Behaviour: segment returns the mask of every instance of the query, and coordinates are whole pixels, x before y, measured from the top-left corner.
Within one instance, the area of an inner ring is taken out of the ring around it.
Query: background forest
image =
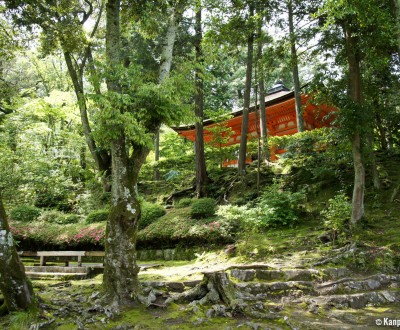
[[[119,251],[136,256],[136,237],[139,248],[210,247],[242,241],[241,251],[245,255],[253,251],[251,236],[281,228],[296,228],[308,222],[333,245],[356,240],[366,227],[386,214],[386,220],[398,222],[400,179],[398,172],[400,149],[400,42],[399,3],[394,0],[257,1],[181,0],[162,1],[60,0],[20,1],[0,1],[0,193],[14,238],[20,250],[99,250],[106,249],[104,284],[107,298],[119,305],[130,299],[137,290],[137,275],[136,259],[126,261]],[[247,142],[246,134],[239,145],[221,149],[227,128],[222,125],[215,130],[214,144],[204,144],[199,134],[195,145],[179,137],[170,127],[195,123],[198,134],[202,133],[202,120],[208,118],[220,121],[230,117],[232,110],[243,108],[247,116],[251,104],[262,103],[267,92],[278,80],[298,95],[309,92],[315,104],[328,104],[337,108],[333,127],[304,132],[301,107],[296,108],[299,133],[291,136],[261,138]],[[268,149],[276,144],[287,151],[275,165],[268,162]],[[221,168],[222,161],[239,157],[239,169]],[[246,168],[245,159],[250,154],[258,156],[259,161]],[[115,260],[130,270],[117,269]]]

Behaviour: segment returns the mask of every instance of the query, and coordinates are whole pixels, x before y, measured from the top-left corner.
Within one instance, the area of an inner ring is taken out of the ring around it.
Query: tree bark
[[[202,76],[202,72],[203,56],[201,42],[202,44],[202,10],[200,6],[196,13],[195,34],[195,40],[196,62],[197,66],[195,74],[196,93],[195,96],[195,115],[196,119],[195,126],[196,137],[195,144],[195,154],[196,162],[195,160],[196,174],[196,196],[199,198],[206,196],[206,185],[209,180],[206,169],[205,155],[204,150],[204,142],[203,121],[204,113],[203,115],[204,107],[204,82]]]
[[[291,54],[291,62],[293,78],[294,86],[295,103],[296,115],[297,126],[298,132],[304,132],[304,121],[302,113],[301,95],[299,75],[298,68],[298,59],[296,47],[296,37],[294,29],[293,14],[293,5],[292,0],[288,0],[288,7],[289,29],[290,38]]]
[[[352,211],[350,223],[353,226],[357,225],[364,215],[364,200],[365,178],[365,170],[363,161],[362,150],[361,134],[356,128],[351,137],[352,151],[354,166],[354,183],[352,201]],[[346,52],[349,71],[349,95],[352,101],[357,105],[361,105],[362,101],[361,81],[360,60],[359,52],[357,49],[357,41],[349,24],[345,24],[344,30],[346,42]]]
[[[177,8],[171,6],[169,9],[170,12],[168,22],[169,22],[166,35],[163,44],[160,63],[159,84],[162,84],[164,80],[168,78],[170,73],[172,63],[173,55],[173,50],[176,38],[176,35],[178,27]],[[154,141],[155,145],[155,161],[158,162],[160,157],[160,128],[157,128]],[[158,166],[157,164],[154,173],[154,180],[159,180],[160,176]]]
[[[261,149],[261,159],[264,161],[268,159],[269,154],[268,145],[267,129],[266,106],[265,99],[264,70],[264,66],[262,60],[263,51],[262,50],[263,45],[262,30],[262,19],[258,27],[258,39],[257,60],[259,71],[258,75],[259,98],[260,120]],[[262,12],[260,8],[260,15],[262,15]]]
[[[111,142],[112,174],[112,205],[106,228],[106,236],[103,287],[105,292],[104,298],[113,307],[120,307],[132,304],[139,296],[139,283],[137,275],[139,270],[136,261],[136,239],[141,210],[137,195],[134,188],[137,182],[139,171],[147,153],[139,147],[134,149],[133,158],[129,158],[126,138],[121,127],[116,127],[120,130],[117,138]],[[109,0],[106,7],[106,57],[108,68],[114,73],[118,67],[121,59],[120,20],[120,0]],[[117,78],[110,76],[107,80],[108,92],[121,93],[121,88]]]
[[[249,118],[250,98],[252,77],[253,57],[254,31],[250,31],[248,36],[247,43],[247,55],[246,78],[246,83],[244,95],[244,102],[242,119],[241,134],[238,165],[239,174],[243,174],[246,169],[247,143],[248,126]],[[254,12],[252,5],[250,5],[249,13],[251,18],[253,16]]]
[[[68,71],[72,81],[75,93],[77,98],[80,114],[83,132],[90,152],[95,162],[97,169],[102,173],[103,177],[103,191],[109,191],[109,180],[111,164],[111,160],[109,154],[104,150],[98,148],[95,141],[92,136],[92,133],[87,112],[87,105],[84,93],[83,84],[83,79],[79,76],[77,71],[73,64],[72,57],[69,52],[64,52],[64,57],[67,65]]]
[[[30,310],[36,308],[36,301],[34,297],[33,289],[31,284],[28,280],[26,276],[24,267],[18,256],[16,248],[8,223],[1,195],[0,192],[0,290],[4,297],[4,302],[0,309],[0,316],[7,312],[13,312],[17,311]]]

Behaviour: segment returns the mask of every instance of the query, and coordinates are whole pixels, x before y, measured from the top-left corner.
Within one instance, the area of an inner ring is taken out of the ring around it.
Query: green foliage
[[[216,203],[214,199],[210,198],[202,198],[195,200],[192,202],[190,214],[192,218],[197,219],[210,217],[214,215],[216,210]]]
[[[228,242],[232,242],[236,231],[236,226],[229,220],[222,218],[193,219],[189,217],[189,212],[185,209],[178,209],[173,212],[169,213],[140,231],[138,235],[138,242],[142,247],[161,248],[170,248],[178,245],[189,246],[216,244],[223,244]]]
[[[143,202],[141,206],[142,206],[141,217],[139,225],[139,229],[142,229],[146,227],[161,217],[166,213],[165,209],[161,206],[160,205],[146,202]]]
[[[92,212],[87,215],[85,222],[88,224],[103,222],[107,221],[109,213],[109,210],[103,209],[101,210],[97,210]]]
[[[189,207],[192,203],[193,202],[191,198],[185,197],[186,198],[182,198],[175,203],[175,208],[182,208]]]
[[[299,220],[299,216],[304,199],[304,194],[300,193],[294,193],[284,190],[276,183],[265,189],[261,196],[253,203],[239,206],[235,205],[220,206],[217,213],[220,216],[230,221],[237,222],[243,231],[247,233],[253,233],[273,227],[293,227]]]
[[[218,215],[236,227],[241,229],[244,232],[248,234],[257,232],[261,230],[265,227],[263,222],[262,211],[260,207],[251,207],[247,205],[240,205],[242,206],[234,205],[224,205],[218,207],[217,213]]]
[[[10,212],[10,216],[12,220],[23,222],[31,222],[37,220],[38,218],[41,214],[41,210],[38,208],[34,206],[30,205],[21,205],[13,208]]]
[[[285,149],[286,153],[281,156],[281,162],[286,166],[290,166],[296,168],[301,168],[305,171],[309,172],[313,180],[326,180],[331,178],[336,180],[340,175],[339,171],[351,168],[352,164],[351,147],[347,138],[341,134],[343,133],[335,128],[322,128],[309,131],[306,131],[292,135],[269,137],[269,146],[272,148]]]
[[[257,205],[260,209],[260,213],[262,214],[263,222],[264,226],[268,227],[293,226],[298,222],[301,209],[301,207],[304,203],[304,194],[299,192],[293,193],[287,190],[283,190],[280,185],[275,183],[265,189],[265,190],[257,201]]]
[[[78,223],[80,221],[80,217],[76,214],[66,214],[57,210],[46,210],[48,211],[43,211],[38,220],[42,221],[46,223],[59,224],[59,225],[68,224]]]
[[[344,226],[347,221],[350,220],[351,212],[351,204],[348,197],[342,192],[331,199],[329,199],[329,205],[328,209],[321,211],[321,214],[325,220],[324,221],[324,226],[329,230],[333,232],[337,232],[343,229]]]

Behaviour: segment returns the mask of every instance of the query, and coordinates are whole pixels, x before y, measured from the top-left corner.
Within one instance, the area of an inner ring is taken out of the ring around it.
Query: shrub
[[[170,248],[178,246],[208,246],[212,244],[223,244],[234,241],[234,230],[231,226],[231,222],[221,218],[194,219],[188,218],[186,210],[179,210],[178,212],[170,213],[149,225],[138,233],[138,243],[143,248]]]
[[[282,190],[279,184],[275,183],[267,188],[257,200],[257,205],[260,209],[260,213],[262,217],[262,225],[265,227],[270,227],[289,226],[291,227],[297,223],[299,219],[299,214],[304,201],[304,194],[299,192],[293,193],[286,190]]]
[[[175,207],[178,208],[182,208],[189,207],[191,204],[192,203],[192,199],[190,198],[184,198],[180,199],[180,200],[176,202]]]
[[[214,199],[210,198],[201,198],[192,202],[191,211],[190,215],[192,216],[190,217],[197,219],[209,217],[214,215],[216,210],[216,203]]]
[[[32,250],[49,249],[68,249],[72,247],[77,247],[77,249],[85,249],[89,248],[96,249],[104,247],[104,242],[105,230],[104,225],[94,224],[87,226],[79,224],[61,224],[50,223],[45,226],[38,222],[29,225],[15,222],[10,224],[10,228],[15,240],[19,241],[20,247],[22,249]]]
[[[37,220],[41,213],[40,209],[34,206],[30,205],[21,205],[15,207],[11,210],[10,215],[11,219],[22,222],[31,222]]]
[[[143,202],[141,206],[141,219],[139,225],[139,229],[142,229],[146,227],[162,216],[166,213],[165,209],[161,206],[160,205],[147,202]]]
[[[90,224],[95,223],[97,223],[107,221],[108,216],[109,214],[109,210],[103,209],[101,210],[97,210],[92,212],[87,215],[86,219],[86,223]]]
[[[58,224],[62,225],[63,224],[69,224],[78,223],[80,219],[80,217],[76,214],[66,214],[62,212],[55,210],[49,210],[42,212],[42,213],[38,219],[41,221],[48,223]]]
[[[345,222],[349,220],[351,215],[351,204],[348,197],[342,192],[333,198],[329,200],[329,205],[328,209],[321,211],[321,214],[325,220],[324,224],[325,228],[333,233],[337,232],[343,229]]]

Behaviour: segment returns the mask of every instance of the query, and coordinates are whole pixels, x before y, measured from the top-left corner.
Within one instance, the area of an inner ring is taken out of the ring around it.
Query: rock
[[[257,279],[271,281],[276,280],[280,280],[284,278],[284,274],[282,271],[278,270],[257,270],[256,273],[256,277]]]
[[[214,309],[210,308],[212,309],[208,309],[206,313],[206,317],[208,318],[212,318],[215,314],[215,313]]]
[[[231,276],[245,282],[249,281],[253,281],[255,277],[256,272],[253,270],[248,270],[232,269],[230,273]]]
[[[156,294],[152,291],[151,290],[147,298],[147,304],[149,305],[156,301],[157,297],[156,298]]]
[[[202,281],[199,280],[195,280],[191,281],[185,281],[183,282],[184,286],[189,287],[194,287]]]
[[[169,282],[166,284],[168,288],[172,291],[177,292],[183,292],[184,290],[184,284],[180,282]]]
[[[379,288],[381,285],[381,283],[375,280],[369,280],[368,279],[367,284],[369,288],[374,290],[375,289]]]
[[[229,255],[233,255],[236,251],[236,246],[233,244],[231,244],[227,246],[225,250],[224,249],[225,254]]]
[[[90,300],[93,300],[97,298],[100,294],[100,292],[96,291],[98,292],[94,292],[90,297]]]

